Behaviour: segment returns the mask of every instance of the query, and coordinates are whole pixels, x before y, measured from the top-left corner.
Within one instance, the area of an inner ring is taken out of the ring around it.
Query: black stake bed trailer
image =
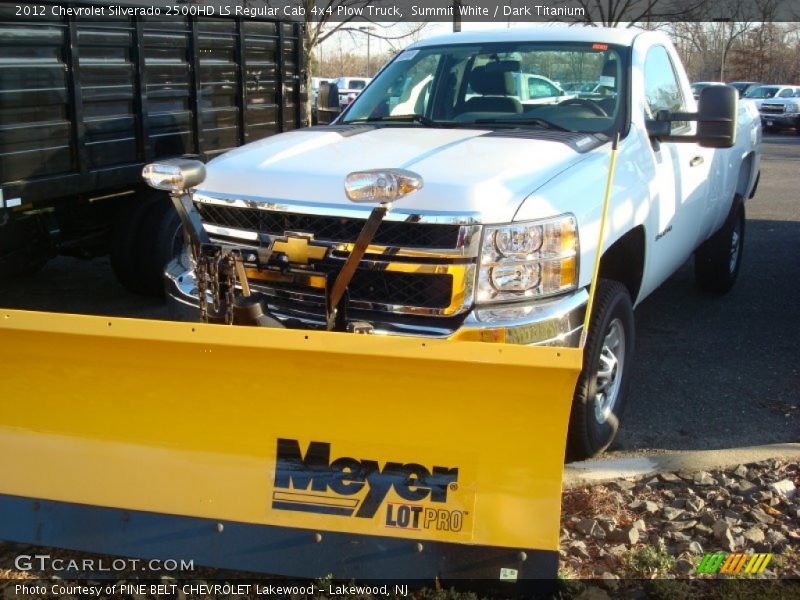
[[[130,290],[148,294],[161,294],[163,266],[181,248],[180,222],[167,196],[145,188],[140,175],[144,165],[158,159],[183,156],[206,160],[236,146],[301,126],[303,52],[301,23],[232,18],[94,17],[56,16],[53,6],[92,6],[87,3],[47,2],[0,5],[0,277],[29,273],[43,266],[48,258],[58,254],[90,258],[110,253],[117,279]]]

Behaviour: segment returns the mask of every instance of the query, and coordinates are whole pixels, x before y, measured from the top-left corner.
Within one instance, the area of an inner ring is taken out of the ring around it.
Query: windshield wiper
[[[416,122],[428,127],[440,127],[444,125],[444,123],[440,123],[420,114],[404,114],[402,115],[390,115],[378,117],[366,117],[345,121],[344,124],[363,123],[392,122]]]
[[[505,117],[507,118],[486,118],[478,119],[473,122],[475,124],[489,124],[512,125],[536,125],[546,129],[549,129],[557,131],[570,132],[571,130],[544,119],[535,117],[521,118]]]

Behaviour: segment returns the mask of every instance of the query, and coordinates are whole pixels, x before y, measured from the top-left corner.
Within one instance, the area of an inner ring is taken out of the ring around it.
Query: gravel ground
[[[775,557],[760,578],[800,578],[800,496],[797,491],[800,480],[800,465],[773,459],[725,470],[667,473],[641,480],[623,479],[608,484],[568,490],[563,499],[561,550],[562,570],[567,577],[609,578],[646,578],[695,577],[697,566],[705,553],[724,552],[774,553]]]

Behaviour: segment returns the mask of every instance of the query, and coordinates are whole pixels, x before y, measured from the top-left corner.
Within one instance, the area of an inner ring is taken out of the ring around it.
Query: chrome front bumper
[[[800,113],[780,113],[776,114],[760,113],[762,125],[766,125],[771,122],[773,126],[794,127],[800,120]]]
[[[390,335],[415,335],[423,337],[456,339],[460,340],[508,343],[528,345],[544,345],[574,347],[578,346],[588,295],[585,288],[571,294],[553,299],[513,305],[473,308],[456,330],[435,326],[405,325],[379,320],[372,321],[375,334]],[[182,321],[197,321],[199,317],[197,294],[194,275],[176,260],[168,265],[165,275],[165,288],[170,319]],[[273,313],[280,320],[305,321],[309,327],[321,326],[322,322],[310,316],[304,319],[295,314]]]

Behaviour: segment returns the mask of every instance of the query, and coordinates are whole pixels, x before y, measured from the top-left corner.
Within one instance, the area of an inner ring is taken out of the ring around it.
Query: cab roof
[[[626,46],[630,46],[638,36],[643,35],[652,36],[663,35],[658,33],[634,28],[612,28],[581,26],[538,26],[453,33],[431,37],[412,44],[408,49],[442,45],[501,42],[518,42],[522,41],[603,43]]]

